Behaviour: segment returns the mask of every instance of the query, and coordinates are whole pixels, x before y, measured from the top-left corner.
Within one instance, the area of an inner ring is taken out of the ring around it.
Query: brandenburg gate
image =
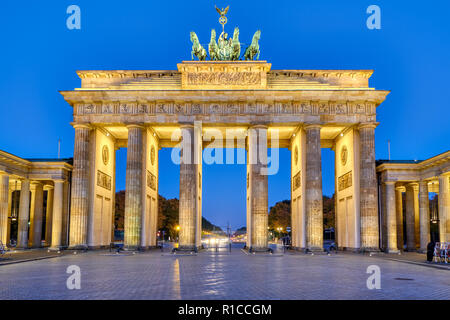
[[[377,124],[376,109],[390,92],[377,90],[368,86],[372,71],[366,70],[271,70],[271,64],[265,61],[217,61],[185,61],[178,64],[178,70],[160,71],[151,70],[135,71],[78,71],[82,88],[61,92],[65,99],[73,108],[73,126],[75,130],[75,142],[73,166],[69,248],[96,248],[109,245],[111,240],[115,187],[115,150],[127,146],[127,157],[124,246],[130,250],[156,246],[159,166],[158,150],[182,145],[185,152],[181,152],[180,179],[180,249],[194,250],[201,245],[202,194],[209,191],[202,189],[202,149],[210,147],[212,131],[231,129],[244,134],[231,140],[224,139],[222,147],[237,147],[241,141],[247,152],[247,157],[256,159],[247,163],[247,197],[247,247],[257,251],[268,250],[268,175],[261,169],[267,168],[267,148],[274,147],[291,149],[292,242],[297,249],[322,250],[323,234],[321,148],[332,148],[336,153],[335,170],[338,234],[345,234],[338,243],[341,248],[360,250],[379,250],[379,228],[374,136]],[[175,130],[179,132],[177,142],[173,138]],[[201,121],[200,130],[194,125]]]

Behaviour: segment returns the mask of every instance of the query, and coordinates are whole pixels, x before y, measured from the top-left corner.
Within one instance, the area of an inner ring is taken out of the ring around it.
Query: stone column
[[[416,251],[415,230],[415,212],[414,189],[414,184],[408,184],[406,187],[406,212],[405,210],[406,218],[406,233],[407,247],[407,251]]]
[[[51,244],[52,228],[53,208],[54,188],[53,186],[48,186],[46,187],[47,191],[47,198],[46,217],[46,221],[45,240],[46,246],[50,246]]]
[[[306,249],[313,251],[323,251],[323,209],[322,186],[321,150],[320,135],[321,125],[305,125],[306,139],[306,173],[305,177],[306,183],[305,199],[306,205]]]
[[[378,211],[377,188],[377,183],[375,165],[375,130],[376,124],[368,123],[359,126],[360,138],[360,208],[361,230],[361,251],[379,251],[379,228]]]
[[[0,239],[1,243],[5,246],[9,243],[8,235],[8,219],[9,197],[9,176],[6,174],[0,174]]]
[[[30,213],[30,181],[26,179],[21,181],[21,185],[19,205],[18,229],[17,236],[17,249],[23,249],[28,248],[29,215]]]
[[[439,199],[438,197],[439,205],[439,232],[440,242],[450,242],[450,175],[441,174],[439,177]]]
[[[423,180],[419,182],[419,204],[420,226],[420,252],[427,252],[427,245],[430,241],[430,220],[429,205],[428,182]]]
[[[69,182],[65,179],[63,186],[63,207],[62,212],[63,216],[62,221],[62,230],[61,241],[61,245],[63,248],[67,248],[69,239],[68,240],[69,224],[70,219],[69,214],[69,204],[70,190],[70,186]]]
[[[31,222],[30,226],[32,231],[31,236],[31,248],[37,248],[41,247],[42,234],[43,214],[43,185],[39,182],[34,184],[34,196],[32,209],[33,209]]]
[[[419,186],[417,182],[414,186],[414,223],[415,237],[416,243],[415,241],[416,251],[420,246],[420,223],[419,204]]]
[[[82,249],[87,248],[87,231],[89,195],[89,169],[90,165],[89,161],[90,131],[90,127],[86,125],[79,124],[74,125],[75,131],[75,141],[73,166],[72,183],[71,202],[70,235],[69,246],[73,249],[81,248]]]
[[[54,190],[53,209],[52,230],[52,234],[51,238],[52,240],[51,245],[51,249],[55,250],[59,250],[62,246],[62,231],[63,209],[63,192],[64,180],[54,180]]]
[[[403,226],[403,201],[402,196],[403,192],[402,191],[403,187],[397,187],[395,193],[396,191],[396,197],[395,195],[396,203],[396,211],[397,239],[397,247],[400,251],[404,249]]]
[[[10,188],[8,192],[8,217],[11,217],[12,211],[12,196],[13,190]],[[8,218],[7,227],[7,235],[6,237],[8,246],[10,244],[11,236],[10,238],[11,226],[11,219]]]
[[[395,181],[385,181],[386,201],[386,235],[386,253],[398,253],[397,242],[397,236],[396,213],[395,188]]]
[[[124,237],[124,247],[128,250],[134,250],[139,249],[141,242],[143,188],[142,189],[143,165],[143,127],[139,125],[128,125],[127,167],[126,170],[126,183],[125,206]]]
[[[268,176],[264,171],[267,166],[267,126],[259,125],[251,128],[248,131],[249,172],[250,208],[250,220],[251,226],[249,235],[251,238],[251,251],[268,251]]]
[[[199,138],[201,142],[201,133],[198,128],[191,125],[185,125],[181,127],[181,136],[182,138],[181,145],[180,182],[179,224],[180,222],[179,241],[179,250],[192,250],[200,245],[201,226],[200,203],[198,200],[200,196],[199,184],[201,180],[201,153]]]

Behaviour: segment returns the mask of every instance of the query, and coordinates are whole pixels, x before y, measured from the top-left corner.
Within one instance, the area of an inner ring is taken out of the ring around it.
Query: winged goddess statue
[[[216,5],[215,7],[217,11],[220,15],[221,17],[226,15],[229,9],[229,7],[228,5],[225,9],[221,8],[223,9],[219,9]]]
[[[224,9],[219,9],[215,4],[215,8],[216,10],[219,14],[220,15],[219,22],[222,26],[223,28],[223,30],[222,34],[226,33],[225,32],[224,27],[227,22],[227,18],[226,15],[229,9],[229,6],[228,6]]]

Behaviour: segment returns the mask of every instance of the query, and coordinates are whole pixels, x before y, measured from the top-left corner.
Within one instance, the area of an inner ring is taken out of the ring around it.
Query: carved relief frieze
[[[184,114],[185,110],[185,109],[184,105],[179,103],[175,103],[174,106],[174,112],[177,114]]]
[[[366,113],[366,108],[364,103],[355,103],[354,106],[354,112],[358,114],[362,114]]]
[[[257,72],[201,72],[195,73],[189,72],[186,77],[187,81],[187,85],[192,85],[196,86],[203,85],[240,85],[238,86],[247,85],[257,85],[261,83],[261,73]]]
[[[222,113],[222,106],[219,104],[218,104],[215,103],[211,104],[209,109],[211,114],[218,114]]]
[[[193,115],[197,114],[201,114],[202,112],[202,105],[198,103],[193,103],[191,106],[191,112]]]
[[[338,114],[346,114],[347,112],[347,104],[345,103],[339,102],[335,104],[335,113]]]
[[[318,110],[319,114],[329,114],[330,112],[330,108],[328,103],[326,102],[319,102],[318,105]]]
[[[296,191],[300,186],[301,188],[301,172],[298,172],[293,178],[292,185],[293,191]]]
[[[349,172],[343,175],[338,178],[338,191],[342,191],[352,186],[352,171]]]
[[[250,103],[246,105],[246,109],[245,112],[251,114],[257,113],[257,105],[254,103]]]
[[[283,114],[292,114],[293,112],[292,104],[288,103],[281,103],[279,107],[279,112]]]
[[[310,114],[312,112],[312,108],[310,103],[301,103],[301,111],[299,112],[306,114]]]
[[[133,108],[132,104],[126,103],[120,103],[119,109],[119,113],[124,114],[129,114],[133,113]]]
[[[99,170],[97,172],[97,186],[104,188],[110,191],[111,189],[112,183],[112,177],[103,172]]]
[[[112,103],[106,103],[102,105],[102,114],[113,114],[114,112],[114,104]]]
[[[239,104],[227,104],[225,107],[225,113],[234,114],[239,114],[240,112],[240,108]]]
[[[95,104],[89,103],[90,104],[85,104],[84,106],[84,110],[83,110],[85,114],[95,114],[96,112],[96,108]]]
[[[156,192],[157,187],[156,176],[149,171],[147,169],[147,186],[153,190],[155,190]]]
[[[143,103],[139,103],[141,104],[138,104],[137,108],[138,110],[136,111],[140,114],[146,114],[148,111],[148,105]]]
[[[191,103],[187,102],[150,102],[131,103],[129,102],[103,102],[103,104],[88,103],[75,105],[75,112],[80,115],[101,114],[107,115],[120,114],[176,114],[180,115],[189,114],[193,115],[208,114],[290,114],[321,115],[325,114],[334,115],[366,115],[366,122],[376,121],[376,105],[373,103],[355,102],[330,102],[326,101],[304,102],[233,102],[221,103],[217,102],[205,103],[195,102]]]

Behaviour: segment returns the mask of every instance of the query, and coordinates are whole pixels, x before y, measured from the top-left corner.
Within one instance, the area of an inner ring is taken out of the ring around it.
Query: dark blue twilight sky
[[[0,7],[0,26],[2,49],[0,53],[1,74],[0,81],[0,149],[25,157],[57,157],[57,139],[62,138],[62,157],[72,157],[74,132],[69,123],[72,119],[72,110],[57,91],[80,87],[80,81],[74,72],[79,69],[176,69],[176,63],[190,58],[189,31],[195,30],[203,43],[208,43],[210,28],[220,29],[214,3],[223,8],[230,3],[228,31],[239,25],[241,33],[240,40],[248,43],[256,30],[261,29],[261,58],[272,62],[272,69],[375,69],[370,86],[393,91],[378,109],[379,126],[376,131],[376,158],[387,158],[387,139],[391,140],[392,159],[424,159],[450,149],[450,93],[448,81],[450,72],[450,25],[448,21],[450,1],[349,0],[241,1],[234,0],[164,1],[110,0],[32,1],[2,0]],[[245,165],[204,165],[203,214],[221,227],[229,221],[234,229],[245,224]],[[269,177],[269,205],[290,197],[290,151],[281,149],[281,168],[279,174]],[[178,197],[179,169],[170,162],[170,149],[160,151],[160,193],[166,197]],[[334,152],[323,149],[323,170],[324,194],[331,195],[333,191]],[[366,8],[372,4],[380,5],[382,17],[382,30],[369,30],[366,26]],[[73,3],[81,7],[81,30],[67,30],[66,25],[66,8]],[[126,148],[117,152],[117,189],[124,189]]]

